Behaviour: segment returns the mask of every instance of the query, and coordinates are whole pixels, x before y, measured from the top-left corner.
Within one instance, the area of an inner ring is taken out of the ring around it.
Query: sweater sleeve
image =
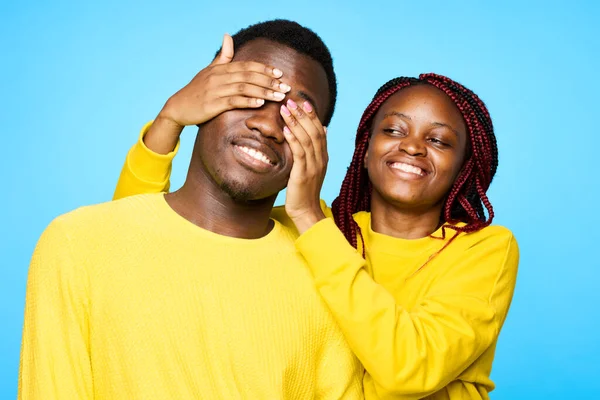
[[[89,350],[89,341],[87,281],[86,275],[71,257],[67,236],[60,225],[59,220],[54,220],[40,238],[33,255],[28,276],[24,324],[19,375],[18,400],[93,399],[93,386]]]
[[[375,390],[380,398],[421,399],[439,390],[455,379],[487,349],[496,339],[509,307],[515,284],[518,259],[518,249],[513,234],[492,236],[472,247],[437,279],[431,283],[430,294],[412,309],[407,309],[396,303],[395,298],[365,271],[366,262],[348,242],[330,219],[325,219],[314,225],[297,240],[297,247],[305,258],[314,276],[317,288],[340,326],[349,344],[370,375]]]
[[[151,193],[168,192],[169,191],[172,162],[179,149],[179,141],[173,151],[165,155],[156,153],[146,147],[143,140],[144,136],[153,122],[149,122],[141,130],[138,140],[129,151],[128,153],[117,184],[113,198],[114,200],[138,194]]]
[[[272,209],[270,217],[275,220],[279,222],[283,225],[291,229],[298,234],[298,232],[294,223],[290,217],[287,214],[285,210],[285,206],[277,206]],[[333,219],[333,215],[331,209],[323,199],[320,199],[320,205],[321,209],[326,217]]]

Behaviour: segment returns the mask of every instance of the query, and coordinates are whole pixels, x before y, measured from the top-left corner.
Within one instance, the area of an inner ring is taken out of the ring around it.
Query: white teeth
[[[273,164],[271,160],[264,154],[263,153],[252,148],[251,148],[244,146],[238,146],[239,149],[245,153],[249,155],[255,159],[263,162],[267,164]]]
[[[391,167],[408,173],[412,173],[421,176],[423,176],[425,173],[422,169],[412,165],[400,162],[395,162],[391,164]]]

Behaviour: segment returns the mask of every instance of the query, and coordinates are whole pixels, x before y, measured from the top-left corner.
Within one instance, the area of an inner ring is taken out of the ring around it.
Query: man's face
[[[274,196],[286,186],[293,163],[291,151],[283,135],[284,122],[280,114],[280,105],[283,103],[268,101],[259,109],[241,109],[224,112],[201,126],[197,143],[204,171],[218,186],[232,198],[239,201],[259,200]],[[281,44],[265,39],[254,39],[237,51],[233,61],[255,61],[278,68],[283,72],[282,81],[292,87],[284,102],[289,98],[300,104],[309,99],[321,121],[330,107],[329,91],[326,73],[320,64],[309,57]]]

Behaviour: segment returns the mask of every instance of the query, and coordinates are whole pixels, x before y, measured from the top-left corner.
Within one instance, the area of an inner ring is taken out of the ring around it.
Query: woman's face
[[[364,162],[373,186],[372,202],[378,202],[383,205],[391,204],[395,206],[419,212],[429,211],[434,207],[441,208],[445,197],[453,184],[463,164],[467,147],[467,129],[461,114],[450,98],[440,90],[428,84],[422,84],[402,89],[385,101],[375,116],[371,130],[371,136]]]

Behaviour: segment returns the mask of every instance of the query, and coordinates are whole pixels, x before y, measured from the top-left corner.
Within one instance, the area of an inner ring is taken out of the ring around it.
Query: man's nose
[[[277,143],[284,143],[283,128],[285,123],[280,113],[280,109],[281,103],[277,102],[267,101],[261,108],[253,110],[253,114],[246,120],[246,124],[249,129],[259,131],[262,136],[273,140]]]

